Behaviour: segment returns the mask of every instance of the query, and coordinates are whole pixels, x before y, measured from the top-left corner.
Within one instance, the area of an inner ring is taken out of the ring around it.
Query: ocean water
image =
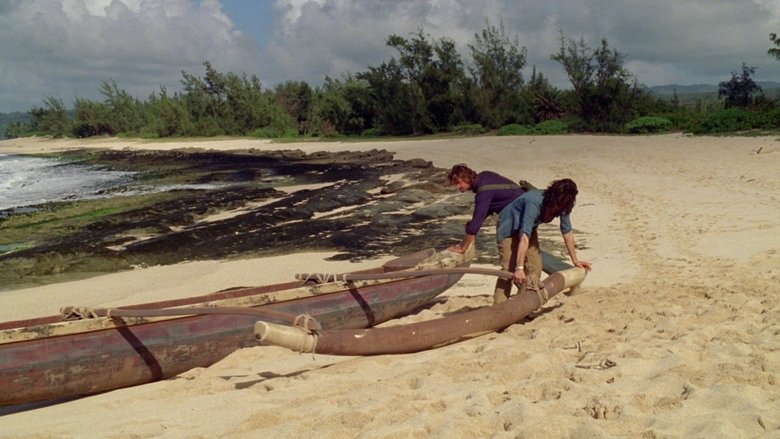
[[[2,212],[50,202],[98,198],[112,196],[112,191],[133,181],[134,172],[108,170],[97,166],[74,163],[52,158],[0,154],[0,217]]]

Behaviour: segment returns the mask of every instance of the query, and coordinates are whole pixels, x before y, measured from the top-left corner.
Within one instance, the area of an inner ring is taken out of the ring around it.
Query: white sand
[[[222,437],[499,438],[602,437],[689,438],[780,437],[780,141],[773,137],[694,137],[669,135],[646,137],[598,136],[512,137],[390,142],[270,144],[252,140],[232,140],[154,143],[112,139],[85,142],[36,139],[0,141],[0,153],[49,151],[85,146],[138,149],[168,148],[346,150],[381,148],[395,151],[400,159],[423,158],[443,169],[460,162],[543,185],[556,178],[571,177],[581,190],[572,216],[580,257],[595,264],[579,295],[553,298],[532,321],[462,343],[422,353],[362,358],[302,355],[271,347],[244,348],[208,369],[191,370],[177,378],[41,408],[0,416],[0,437]],[[327,271],[344,271],[356,268],[352,263],[325,263],[323,253],[269,259],[203,262],[151,268],[47,287],[3,292],[2,321],[66,304],[115,305],[218,290],[232,286],[288,280],[301,264]],[[449,300],[406,320],[415,321],[490,302],[493,279],[468,276],[444,295]],[[544,232],[557,235],[554,226]]]

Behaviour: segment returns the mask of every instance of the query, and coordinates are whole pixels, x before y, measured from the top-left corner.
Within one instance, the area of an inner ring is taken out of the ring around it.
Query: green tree
[[[217,71],[207,60],[204,64],[207,73],[203,79],[182,71],[184,91],[180,99],[189,112],[194,128],[194,134],[208,136],[224,134],[243,135],[267,128],[265,134],[286,134],[294,125],[293,121],[274,101],[273,93],[264,91],[257,76],[237,75],[231,72],[224,74]]]
[[[299,133],[306,133],[308,130],[308,124],[313,102],[313,91],[309,85],[303,81],[288,81],[284,83],[277,85],[274,90],[274,99],[277,105],[281,107],[295,122],[298,128]]]
[[[561,118],[564,113],[564,106],[560,92],[550,84],[547,78],[534,67],[530,78],[524,90],[524,94],[529,102],[527,107],[532,109],[534,123],[539,123],[544,121],[557,119]]]
[[[775,33],[770,33],[770,40],[776,47],[771,48],[768,50],[768,54],[778,60],[780,60],[780,37]]]
[[[375,127],[378,112],[376,103],[374,99],[368,82],[360,79],[351,75],[346,75],[344,81],[342,89],[342,93],[351,110],[350,115],[344,128],[344,133],[355,134],[360,134],[367,130]]]
[[[431,63],[424,69],[421,84],[425,105],[426,119],[430,121],[430,131],[445,131],[455,124],[463,121],[462,108],[465,104],[467,81],[462,62],[455,43],[449,39],[443,38],[434,42],[433,48],[435,56]]]
[[[559,52],[551,55],[551,59],[560,63],[563,67],[573,87],[573,91],[576,97],[580,117],[585,121],[590,129],[598,131],[619,131],[625,123],[633,119],[637,112],[635,105],[647,93],[630,72],[623,67],[624,55],[615,50],[610,49],[607,40],[603,39],[599,48],[591,49],[582,39],[566,41],[562,34]]]
[[[31,131],[44,133],[52,135],[56,137],[63,137],[70,133],[71,122],[62,99],[48,96],[44,98],[44,107],[34,107],[28,112],[32,118],[31,125]]]
[[[213,92],[219,109],[216,116],[223,131],[227,134],[246,134],[258,128],[271,125],[274,118],[274,112],[283,113],[279,107],[274,103],[272,93],[263,91],[260,81],[256,75],[247,76],[247,74],[237,75],[229,71],[227,74],[218,76],[222,82],[219,92]]]
[[[387,45],[399,51],[400,55],[399,63],[407,80],[406,90],[411,110],[410,114],[412,131],[413,135],[430,125],[425,110],[425,97],[422,89],[424,76],[432,63],[433,53],[433,45],[428,41],[420,28],[417,34],[409,40],[394,34],[387,38]]]
[[[742,63],[742,73],[732,72],[732,78],[728,81],[723,81],[719,83],[718,98],[725,97],[725,108],[730,108],[737,107],[746,108],[750,106],[754,100],[753,96],[763,90],[753,81],[752,76],[755,73],[756,67],[750,67]]]
[[[9,139],[16,138],[20,137],[29,131],[30,127],[26,123],[19,121],[12,121],[6,125],[4,132],[4,137]]]
[[[77,98],[75,101],[75,112],[72,130],[74,135],[78,137],[87,137],[101,135],[116,135],[110,122],[110,109],[104,104],[85,99]]]
[[[352,111],[344,92],[344,85],[341,81],[326,76],[324,83],[317,91],[313,111],[313,117],[312,132],[317,135],[328,136],[339,134],[349,134],[348,125],[348,121],[351,117]]]
[[[487,23],[487,27],[480,34],[476,34],[474,43],[468,45],[474,63],[470,70],[476,84],[475,104],[482,124],[490,128],[496,128],[507,123],[518,122],[517,113],[521,104],[520,93],[523,86],[522,70],[526,64],[526,55],[527,51],[525,47],[520,48],[518,38],[511,39],[506,36],[503,23],[497,28]]]
[[[105,98],[104,104],[109,110],[109,119],[110,129],[112,134],[125,133],[138,133],[143,125],[142,106],[140,102],[124,90],[119,89],[115,81],[101,81],[100,92]]]
[[[223,127],[224,121],[223,103],[224,97],[221,76],[207,60],[204,64],[206,71],[206,80],[186,72],[182,70],[183,100],[194,124],[194,130],[197,135],[211,136],[225,134]]]
[[[315,100],[312,113],[312,133],[325,136],[338,134],[357,135],[374,126],[377,115],[374,98],[368,81],[351,75],[345,75],[342,81],[327,77],[322,87],[318,88],[315,94]]]
[[[400,52],[398,64],[405,79],[405,95],[408,99],[410,124],[413,134],[421,132],[436,132],[446,130],[457,119],[458,107],[463,105],[465,84],[465,73],[456,45],[451,39],[429,40],[420,28],[417,33],[408,40],[397,35],[391,35],[386,43]]]
[[[394,58],[376,67],[369,67],[368,71],[359,73],[355,77],[368,83],[372,99],[376,104],[376,127],[380,128],[382,132],[392,135],[403,135],[413,133],[412,118],[408,116],[413,111],[410,100],[405,98],[410,95],[409,86],[404,77],[403,69]]]
[[[176,95],[169,97],[165,88],[161,87],[159,94],[152,94],[146,102],[146,123],[142,131],[142,135],[156,137],[165,137],[184,136],[194,134],[194,126],[190,118],[190,114],[183,100],[180,96]]]

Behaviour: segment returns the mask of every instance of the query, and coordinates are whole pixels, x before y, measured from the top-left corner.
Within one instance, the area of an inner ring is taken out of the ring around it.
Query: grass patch
[[[16,242],[14,243],[0,244],[0,255],[7,253],[14,252],[12,251],[22,250],[33,247],[36,244],[33,242]]]
[[[53,203],[38,211],[22,214],[13,215],[0,223],[0,245],[10,246],[19,243],[34,241],[42,242],[51,240],[61,236],[69,235],[84,228],[89,224],[97,219],[153,205],[157,203],[175,198],[177,194],[163,193],[153,193],[122,197],[115,197],[108,199],[86,200],[62,203]]]
[[[106,207],[108,208],[97,209],[78,216],[71,218],[75,221],[92,220],[110,215],[124,211],[119,207]]]

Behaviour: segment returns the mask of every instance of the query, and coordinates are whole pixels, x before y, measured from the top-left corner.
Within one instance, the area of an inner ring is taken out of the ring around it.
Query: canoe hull
[[[224,314],[209,314],[157,321],[53,337],[44,337],[0,345],[0,406],[92,394],[169,378],[193,368],[210,366],[240,348],[257,345],[253,329],[258,316]],[[462,275],[447,274],[405,279],[346,289],[342,291],[294,300],[267,304],[256,308],[269,313],[267,320],[289,326],[296,315],[307,314],[313,317],[325,328],[365,328],[406,314],[423,306],[458,281]]]
[[[502,303],[444,317],[415,323],[379,328],[357,329],[325,329],[312,332],[295,327],[259,321],[254,325],[258,340],[261,344],[281,346],[299,352],[339,355],[378,355],[411,353],[443,346],[503,329],[521,320],[543,305],[542,295],[526,291],[523,295],[518,293]],[[552,274],[542,282],[545,297],[550,298],[563,291],[578,286],[585,278],[587,273],[585,269],[572,267]]]

